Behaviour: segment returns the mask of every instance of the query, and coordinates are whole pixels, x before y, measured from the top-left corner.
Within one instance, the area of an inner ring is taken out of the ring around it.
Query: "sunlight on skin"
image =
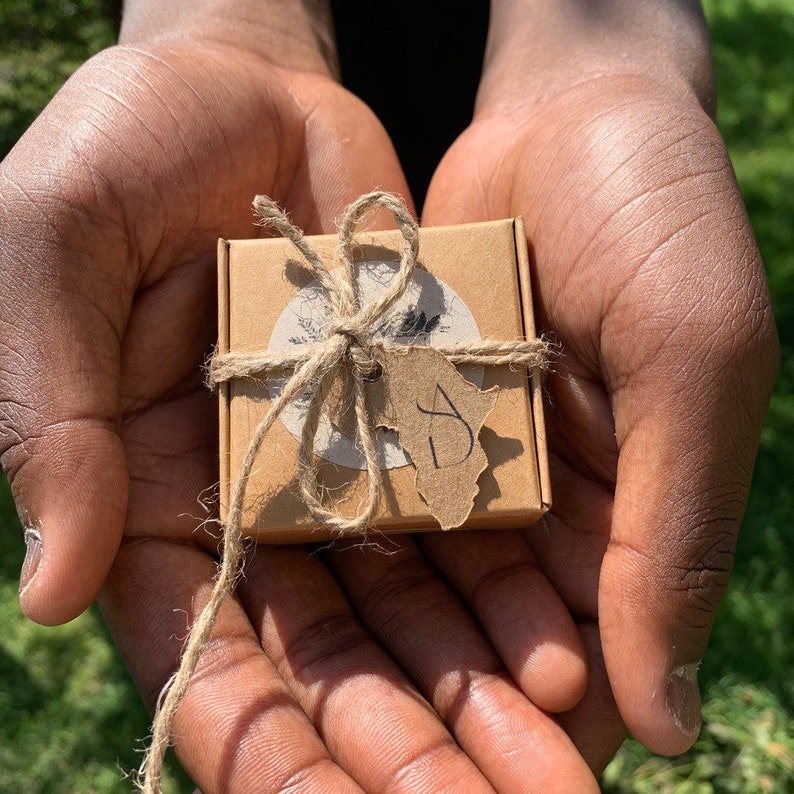
[[[623,719],[638,739],[659,752],[681,752],[694,740],[700,700],[684,672],[700,659],[724,587],[763,413],[776,367],[774,332],[761,266],[721,142],[708,117],[711,84],[701,20],[675,4],[652,4],[657,40],[636,31],[639,2],[616,29],[596,19],[603,37],[590,35],[574,0],[559,4],[498,1],[475,120],[442,162],[429,192],[423,222],[436,225],[524,214],[534,261],[540,323],[558,337],[567,351],[549,382],[555,509],[522,543],[515,532],[401,540],[392,557],[356,548],[309,556],[304,548],[259,550],[238,599],[228,602],[176,726],[178,756],[207,793],[229,783],[278,789],[290,781],[356,791],[468,784],[471,791],[527,787],[587,791],[624,737]],[[21,604],[34,620],[56,624],[79,614],[101,589],[104,613],[139,687],[150,704],[177,664],[186,625],[207,596],[218,539],[195,525],[195,498],[216,480],[213,402],[204,391],[200,367],[214,340],[214,254],[216,238],[251,236],[250,197],[266,191],[308,232],[328,231],[346,203],[376,185],[406,195],[408,190],[386,134],[366,107],[336,84],[325,13],[299,18],[281,47],[278,2],[270,29],[238,39],[204,2],[192,7],[131,2],[121,47],[106,51],[78,71],[4,162],[0,174],[0,299],[13,324],[0,326],[3,463],[26,526],[41,536],[40,559],[27,562]],[[527,83],[527,22],[542,53],[577,51],[573,76],[556,62],[540,63]],[[621,59],[603,56],[611,36],[624,44]],[[542,621],[532,613],[541,602],[555,619]],[[571,710],[555,720],[539,707]]]

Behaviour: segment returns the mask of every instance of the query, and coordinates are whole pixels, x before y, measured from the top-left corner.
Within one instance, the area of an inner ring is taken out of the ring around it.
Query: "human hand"
[[[601,770],[623,738],[622,724],[651,751],[680,754],[694,742],[701,724],[696,672],[728,579],[762,424],[777,366],[778,349],[764,272],[724,146],[706,111],[714,109],[708,46],[699,4],[637,2],[541,4],[532,0],[496,1],[475,120],[445,157],[432,182],[423,214],[425,224],[463,223],[523,214],[532,253],[538,326],[561,342],[562,353],[549,380],[548,430],[550,434],[554,508],[526,537],[540,575],[553,585],[580,628],[598,670],[602,654],[609,677],[593,678],[581,705],[559,719],[595,770]],[[438,540],[440,557],[461,537]]]
[[[167,34],[168,20],[144,16],[125,24],[124,46],[103,53],[79,70],[2,165],[0,188],[1,267],[2,460],[32,546],[22,578],[21,605],[38,622],[57,623],[77,615],[100,590],[104,613],[139,687],[150,706],[178,664],[183,637],[211,587],[218,541],[195,517],[197,496],[217,480],[214,400],[204,390],[200,366],[214,341],[215,245],[218,236],[245,237],[251,233],[250,199],[256,192],[269,192],[310,232],[323,232],[348,201],[375,186],[408,192],[387,138],[369,112],[330,79],[328,67],[311,47],[262,55],[255,29],[233,41],[222,24],[202,29],[184,18],[180,36]],[[280,790],[290,781],[310,789],[357,790],[515,789],[558,781],[583,792],[596,786],[567,736],[536,707],[559,710],[576,703],[586,683],[582,648],[561,604],[522,567],[527,548],[510,532],[492,555],[482,555],[493,537],[472,535],[450,582],[464,594],[461,601],[407,539],[404,554],[387,556],[356,550],[327,556],[328,567],[304,547],[257,550],[236,599],[228,601],[174,726],[177,755],[203,790]],[[539,593],[551,602],[539,622],[553,624],[557,642],[533,655],[534,626],[516,631],[524,604]],[[490,572],[516,568],[510,591],[492,587]],[[533,673],[551,666],[561,672],[556,681]]]

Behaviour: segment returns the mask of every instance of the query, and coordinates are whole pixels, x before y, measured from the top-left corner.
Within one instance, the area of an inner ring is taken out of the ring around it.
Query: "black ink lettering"
[[[416,401],[416,407],[421,413],[431,416],[428,440],[434,465],[438,469],[458,465],[464,461],[471,455],[474,445],[474,435],[470,426],[463,417],[458,410],[441,385],[437,383],[432,406],[430,410],[424,408]],[[468,435],[469,443],[467,452],[461,459],[453,463],[441,464],[439,463],[433,438],[433,421],[436,416],[447,417],[458,421],[464,426]],[[451,411],[436,410],[439,393]]]

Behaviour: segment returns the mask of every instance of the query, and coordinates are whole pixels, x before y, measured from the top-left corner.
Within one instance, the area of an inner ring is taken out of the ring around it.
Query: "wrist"
[[[713,115],[715,102],[714,86],[708,30],[699,3],[689,0],[683,3],[664,0],[617,0],[595,4],[580,0],[493,0],[490,26],[482,79],[477,99],[476,116],[509,114],[517,110],[541,106],[554,97],[584,84],[596,84],[603,80],[614,85],[626,80],[635,84],[640,80],[655,85],[657,91],[692,99]]]
[[[339,73],[332,19],[327,0],[207,0],[195,0],[189,4],[177,0],[127,0],[118,43],[132,46],[172,40],[194,40],[236,49],[263,58],[276,66],[296,71],[314,72],[337,78]]]

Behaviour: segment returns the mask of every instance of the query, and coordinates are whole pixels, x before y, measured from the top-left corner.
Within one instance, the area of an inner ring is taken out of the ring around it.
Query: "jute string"
[[[213,630],[222,602],[233,592],[245,557],[242,518],[246,486],[263,441],[284,407],[305,393],[310,394],[299,452],[299,492],[313,518],[341,536],[358,534],[371,525],[378,509],[382,487],[373,430],[367,406],[366,382],[378,368],[378,350],[407,351],[408,347],[372,339],[378,322],[404,293],[410,283],[418,254],[418,227],[405,205],[392,194],[377,191],[360,197],[347,208],[340,225],[336,255],[342,278],[335,278],[299,230],[270,198],[257,195],[253,204],[262,225],[274,228],[298,249],[327,296],[332,318],[323,341],[291,350],[217,354],[210,363],[209,382],[213,385],[241,378],[262,377],[273,371],[293,372],[251,438],[234,485],[223,535],[221,559],[211,597],[190,629],[179,668],[161,692],[154,718],[151,743],[139,771],[140,788],[146,794],[160,794],[163,759],[170,741],[174,718]],[[318,480],[319,466],[314,449],[324,398],[341,367],[349,370],[352,384],[358,443],[364,455],[368,489],[357,515],[347,518],[323,504]],[[357,290],[352,252],[355,230],[363,214],[378,205],[392,212],[404,242],[398,270],[388,288],[368,305],[361,307]],[[436,348],[454,364],[475,364],[485,366],[513,365],[530,369],[547,367],[550,346],[542,339],[509,341],[479,340]]]

